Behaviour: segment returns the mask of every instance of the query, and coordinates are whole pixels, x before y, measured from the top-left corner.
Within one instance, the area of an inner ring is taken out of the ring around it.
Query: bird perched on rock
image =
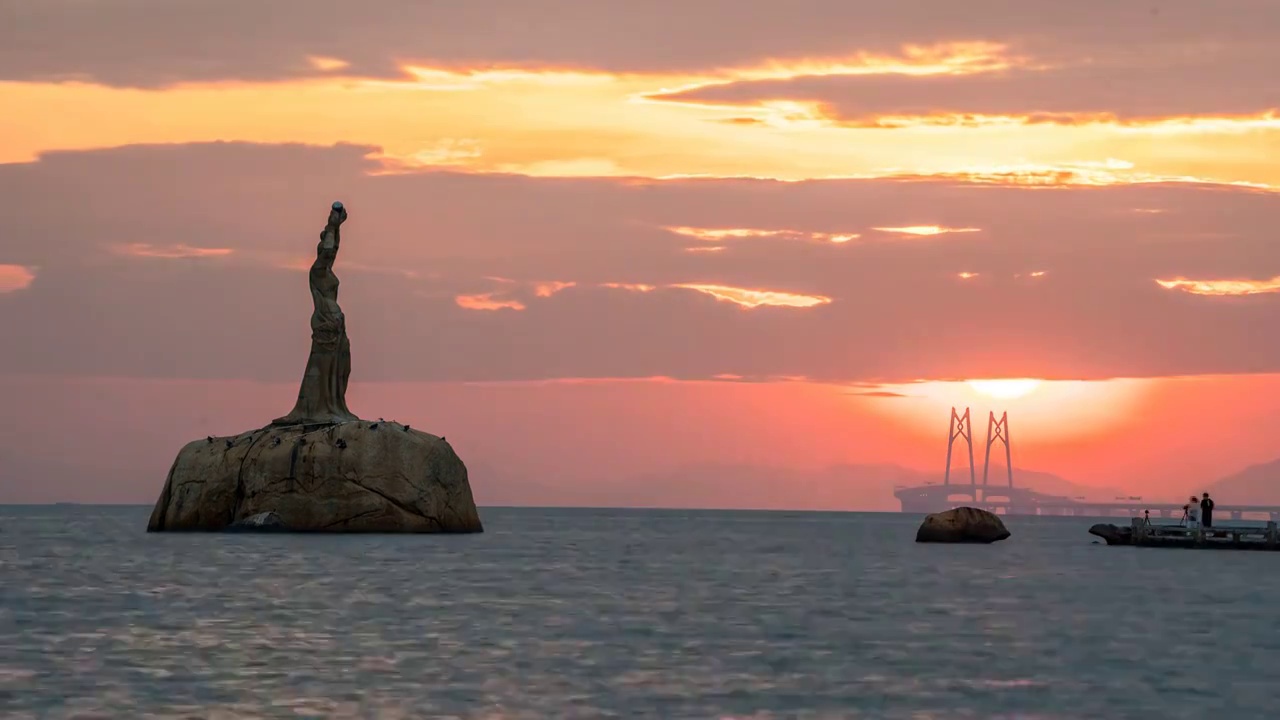
[[[212,442],[213,444],[214,439],[212,436],[207,436],[207,442],[211,444]]]
[[[226,446],[228,449],[234,446],[234,441],[230,439],[229,439],[227,440],[226,441]]]

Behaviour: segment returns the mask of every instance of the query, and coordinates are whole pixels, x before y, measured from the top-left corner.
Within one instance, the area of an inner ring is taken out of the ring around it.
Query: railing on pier
[[[1207,528],[1200,525],[1195,526],[1154,524],[1144,517],[1136,517],[1131,519],[1132,543],[1138,545],[1180,547],[1213,547],[1243,549],[1280,549],[1280,529],[1276,521],[1270,521],[1263,525],[1212,526]]]

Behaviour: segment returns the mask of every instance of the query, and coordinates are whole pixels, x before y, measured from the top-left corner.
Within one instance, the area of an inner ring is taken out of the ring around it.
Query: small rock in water
[[[225,529],[229,532],[273,532],[288,531],[282,519],[277,513],[268,511],[254,515],[235,522]]]
[[[1089,530],[1089,534],[1102,538],[1107,545],[1126,545],[1131,544],[1132,538],[1132,528],[1121,527],[1108,523],[1100,523],[1092,526]]]

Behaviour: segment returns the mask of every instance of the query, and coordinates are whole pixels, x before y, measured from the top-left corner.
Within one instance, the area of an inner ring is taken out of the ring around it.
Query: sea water
[[[74,506],[0,507],[0,718],[1082,718],[1273,717],[1280,692],[1280,553],[1115,548],[1094,544],[1085,519],[1008,517],[1013,538],[991,546],[915,545],[919,517],[891,514],[481,508],[486,533],[467,536],[334,536],[145,534],[149,508]]]

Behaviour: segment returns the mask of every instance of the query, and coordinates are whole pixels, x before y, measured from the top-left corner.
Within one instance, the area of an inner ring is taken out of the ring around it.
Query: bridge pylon
[[[1003,412],[998,421],[992,410],[989,417],[984,463],[983,482],[984,489],[987,486],[991,451],[992,447],[997,441],[1002,442],[1005,448],[1007,477],[1009,489],[1014,487],[1007,411]]]
[[[966,407],[962,415],[957,412],[956,408],[952,407],[949,427],[946,466],[944,477],[944,485],[950,485],[951,464],[954,444],[958,438],[963,438],[968,452],[970,476],[970,490],[975,501],[977,497],[976,477],[971,428],[970,409]]]

